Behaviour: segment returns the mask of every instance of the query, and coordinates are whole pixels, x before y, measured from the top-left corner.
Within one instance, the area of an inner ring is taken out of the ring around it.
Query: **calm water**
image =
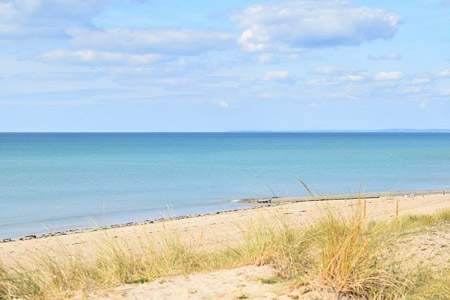
[[[6,134],[0,134],[0,238],[13,236],[142,220],[167,216],[228,209],[242,206],[231,200],[254,197],[301,195],[306,193],[296,179],[301,178],[321,194],[332,193],[383,191],[450,187],[450,134],[446,133],[228,133],[108,134]]]

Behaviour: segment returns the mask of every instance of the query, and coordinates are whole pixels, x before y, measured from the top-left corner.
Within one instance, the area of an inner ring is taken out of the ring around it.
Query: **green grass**
[[[424,271],[421,275],[420,282],[410,293],[406,298],[408,300],[446,300],[450,299],[450,269],[443,269],[438,272],[429,270]]]
[[[36,268],[31,271],[18,267],[13,270],[0,264],[0,299],[62,299],[81,291],[86,294],[93,290],[112,287],[129,283],[146,283],[162,277],[188,274],[230,268],[250,264],[273,264],[278,269],[279,275],[275,281],[268,280],[264,283],[275,284],[283,280],[309,286],[313,289],[326,290],[337,295],[344,295],[361,299],[450,299],[450,272],[444,270],[437,275],[430,276],[431,271],[397,261],[390,254],[390,248],[407,230],[450,222],[450,209],[430,216],[407,216],[395,221],[367,221],[357,209],[353,215],[345,218],[331,213],[321,220],[306,228],[292,228],[285,220],[272,225],[262,220],[255,220],[249,228],[242,229],[244,241],[238,246],[206,251],[196,251],[182,241],[178,233],[168,230],[159,237],[159,245],[150,236],[139,242],[108,238],[99,243],[97,255],[93,261],[84,261],[80,256],[56,251],[34,258]]]

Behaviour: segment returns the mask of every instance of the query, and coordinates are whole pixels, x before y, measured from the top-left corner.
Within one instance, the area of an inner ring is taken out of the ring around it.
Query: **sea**
[[[0,133],[0,238],[19,237],[32,234],[36,235],[73,229],[88,228],[201,213],[246,208],[251,205],[236,201],[241,199],[308,195],[301,183],[300,179],[318,194],[356,193],[432,189],[445,189],[450,187],[450,133],[412,132],[314,132],[293,133],[249,132],[224,133]]]

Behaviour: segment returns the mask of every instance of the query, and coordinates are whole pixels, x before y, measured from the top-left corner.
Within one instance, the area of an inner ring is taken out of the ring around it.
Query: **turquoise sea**
[[[82,228],[158,218],[165,216],[181,215],[246,207],[232,201],[237,199],[278,196],[294,196],[307,194],[297,179],[302,179],[320,194],[371,192],[399,190],[450,188],[450,133],[0,133],[0,238],[37,234],[74,228]]]

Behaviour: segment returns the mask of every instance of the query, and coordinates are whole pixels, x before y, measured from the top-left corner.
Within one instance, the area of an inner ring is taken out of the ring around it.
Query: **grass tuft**
[[[450,210],[445,210],[430,216],[406,216],[392,222],[384,221],[367,221],[359,208],[352,215],[344,217],[331,213],[321,220],[308,227],[293,228],[282,218],[273,225],[261,220],[250,222],[248,227],[243,228],[243,242],[237,246],[220,249],[195,251],[193,247],[183,242],[178,232],[167,229],[160,237],[148,236],[140,242],[122,240],[108,237],[99,243],[96,257],[91,261],[87,261],[80,255],[54,251],[33,258],[34,267],[31,271],[24,268],[8,268],[0,263],[0,299],[60,299],[69,297],[80,291],[87,295],[93,290],[117,286],[123,284],[140,284],[164,277],[216,270],[251,264],[261,265],[270,263],[278,267],[279,277],[260,282],[271,284],[284,280],[295,282],[342,296],[364,299],[410,299],[449,299],[450,271],[445,271],[433,276],[416,266],[410,266],[396,260],[390,253],[391,246],[397,241],[400,235],[412,229],[450,221]],[[426,284],[419,284],[425,280]]]
[[[344,218],[331,214],[325,220],[318,223],[310,229],[316,235],[315,246],[318,252],[314,260],[314,264],[309,271],[311,284],[315,282],[324,288],[341,295],[350,295],[358,298],[371,299],[381,298],[385,299],[390,298],[394,291],[402,291],[402,280],[398,278],[394,271],[393,262],[383,259],[383,254],[392,242],[393,236],[385,233],[387,227],[384,222],[368,225],[358,212],[349,218]]]
[[[425,272],[426,276],[427,277],[423,276],[421,283],[412,294],[405,299],[412,300],[446,300],[450,299],[450,269],[445,269],[438,273],[434,272]]]

